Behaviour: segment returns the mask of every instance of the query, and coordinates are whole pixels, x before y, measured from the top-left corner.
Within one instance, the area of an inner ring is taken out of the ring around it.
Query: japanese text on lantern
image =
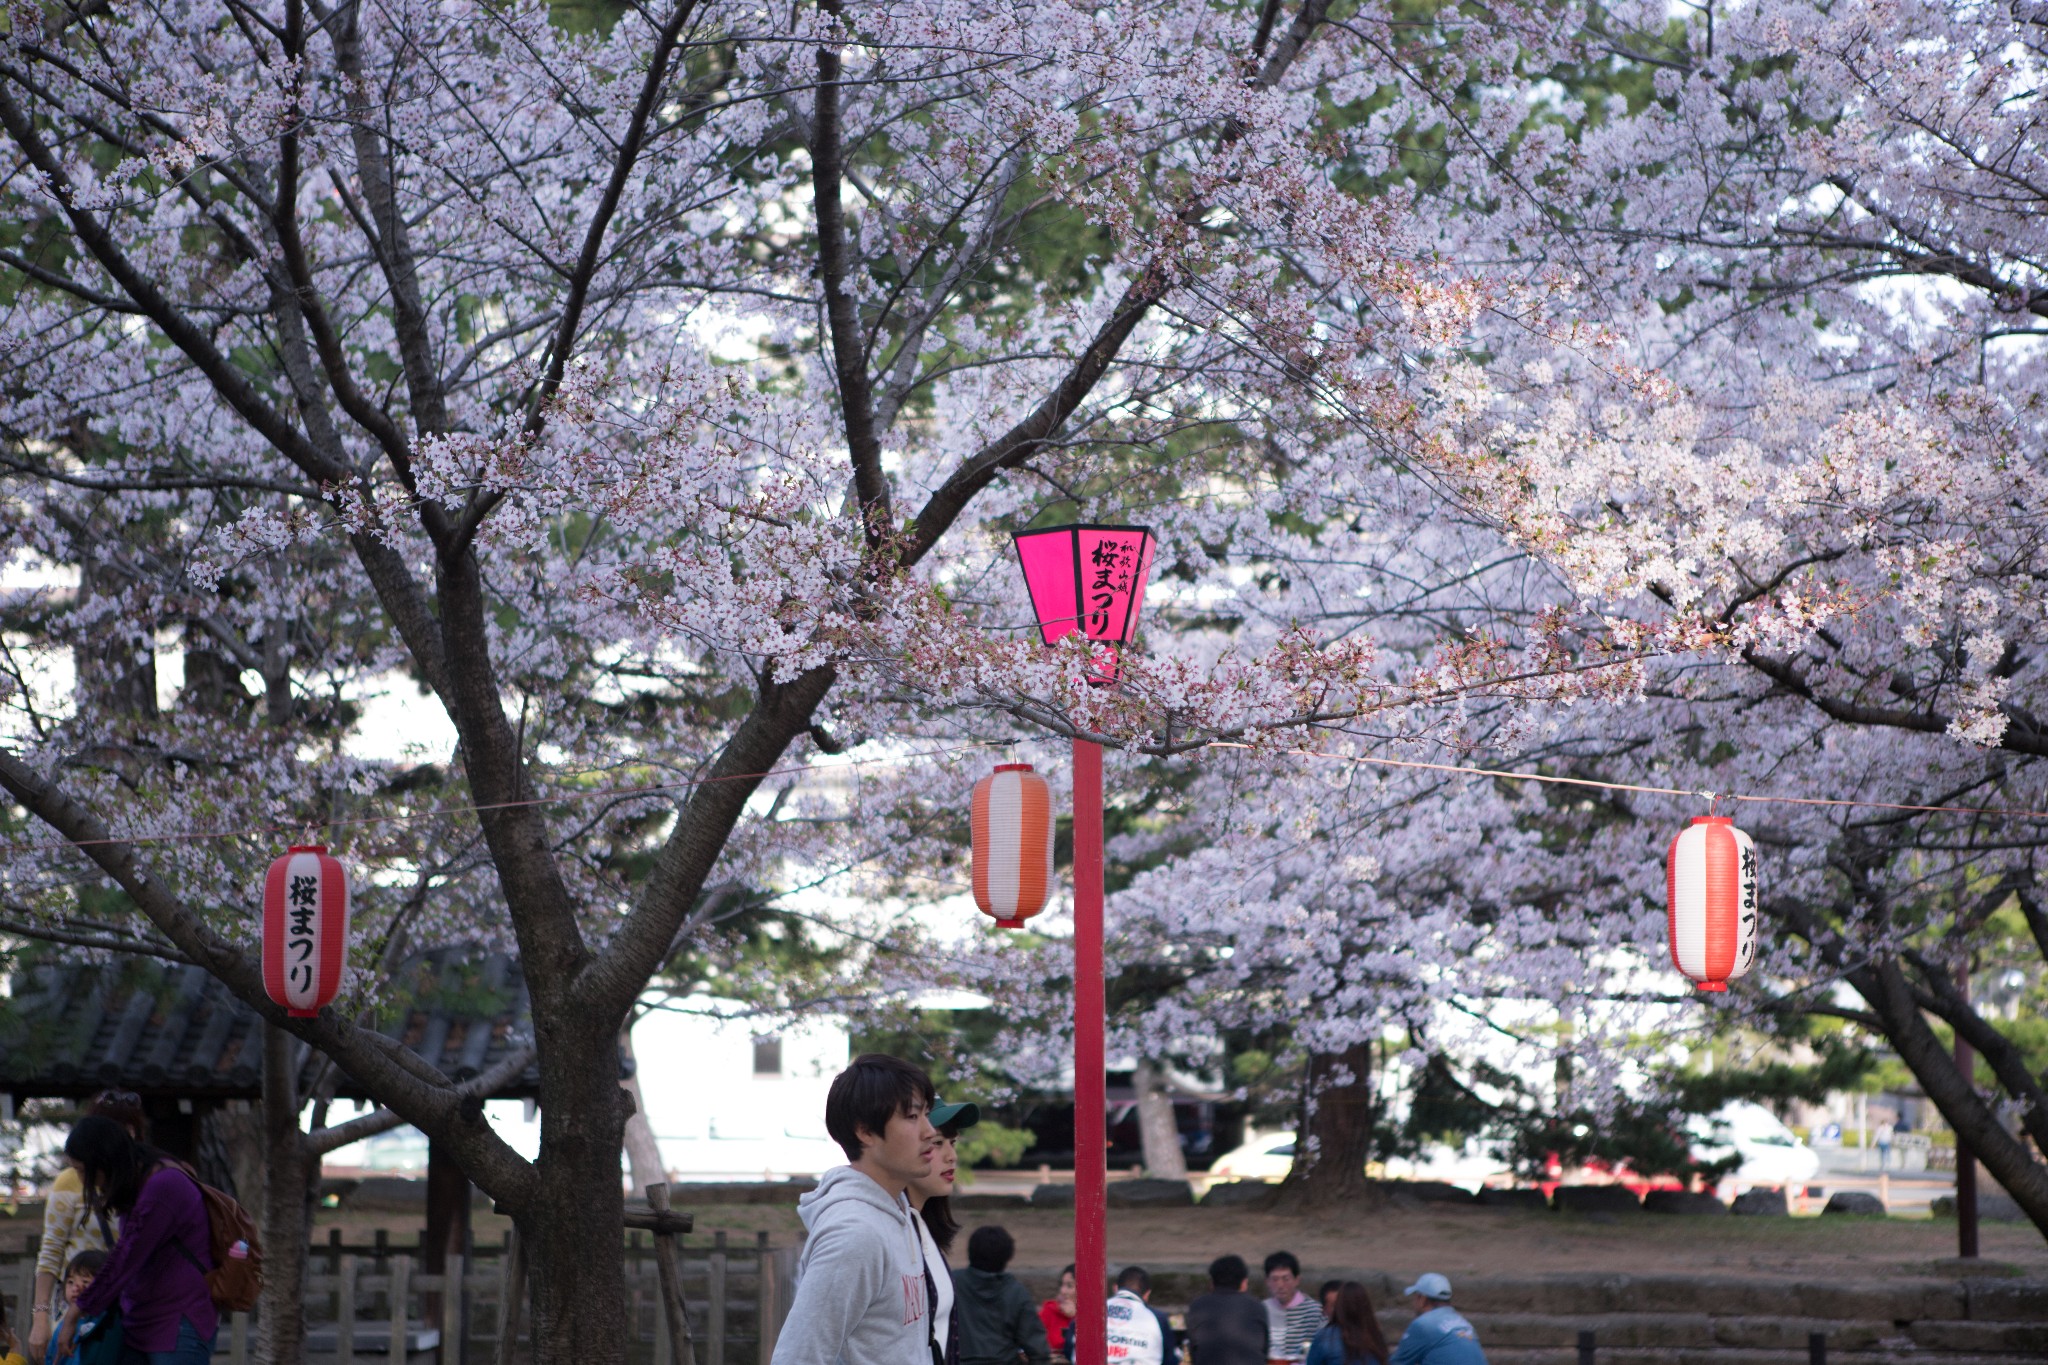
[[[287,972],[291,989],[300,992],[310,991],[314,986],[315,968],[313,961],[317,947],[315,922],[320,880],[316,875],[294,875],[289,878],[285,951]]]
[[[1090,554],[1091,570],[1084,633],[1093,639],[1111,634],[1111,609],[1130,590],[1138,558],[1138,543],[1134,540],[1104,538],[1097,542]]]

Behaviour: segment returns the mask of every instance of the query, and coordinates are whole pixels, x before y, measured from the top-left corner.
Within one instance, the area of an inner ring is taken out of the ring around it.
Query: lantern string
[[[538,806],[553,806],[579,801],[658,794],[729,782],[762,780],[781,775],[816,775],[847,766],[898,766],[928,759],[1006,745],[1015,748],[1012,740],[986,740],[905,755],[843,760],[823,768],[802,764],[759,771],[623,787],[612,787],[504,802],[442,806],[422,812],[331,818],[323,821],[285,822],[231,829],[186,831],[85,840],[49,840],[21,847],[32,852],[122,844],[132,845],[192,842],[284,833],[302,828],[304,843],[314,844],[316,830],[419,821],[457,815]]]
[[[1919,813],[1944,813],[1978,815],[2017,820],[2048,820],[2048,810],[2015,809],[1948,805],[1925,805],[1842,798],[1806,798],[1776,795],[1753,795],[1602,781],[1554,774],[1524,772],[1365,755],[1335,754],[1303,748],[1263,750],[1263,746],[1234,741],[1214,741],[1206,747],[1216,749],[1258,750],[1312,759],[1572,786],[1604,790],[1707,799],[1717,804],[1721,800],[1762,804],[1783,804],[1838,808],[1860,808]]]
[[[757,781],[779,776],[816,775],[845,767],[891,767],[990,748],[1006,750],[1014,759],[1018,741],[1011,739],[978,741],[905,755],[842,760],[823,768],[804,763],[751,772],[620,787],[600,788],[504,802],[443,806],[415,813],[337,817],[322,821],[284,822],[229,829],[180,831],[89,840],[49,840],[18,846],[25,853],[118,844],[141,845],[230,839],[302,831],[305,844],[315,844],[318,830],[403,823],[491,811],[658,794],[735,781]],[[1247,742],[1217,740],[1204,747],[1210,750],[1258,751],[1308,759],[1612,791],[1708,800],[1713,812],[1722,799],[1730,802],[1985,816],[1999,819],[2048,821],[2048,810],[1898,803],[1855,798],[1822,798],[1733,793],[1607,781],[1562,775],[1366,755],[1348,755],[1295,747],[1274,750]]]

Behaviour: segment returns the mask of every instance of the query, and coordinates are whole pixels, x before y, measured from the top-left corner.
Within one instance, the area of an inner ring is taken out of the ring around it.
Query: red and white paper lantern
[[[311,1017],[332,1000],[338,991],[346,959],[349,912],[349,889],[345,868],[321,846],[295,846],[271,865],[265,882],[262,927],[264,984],[269,997],[295,1017]]]
[[[1053,802],[1048,784],[1027,764],[1005,764],[976,784],[971,799],[972,890],[977,906],[1004,928],[1021,928],[1027,919],[1043,911],[1053,887]]]
[[[1726,991],[1728,981],[1744,976],[1754,963],[1758,939],[1757,858],[1750,836],[1734,827],[1731,817],[1699,816],[1672,841],[1667,862],[1670,952],[1676,968],[1704,991]]]

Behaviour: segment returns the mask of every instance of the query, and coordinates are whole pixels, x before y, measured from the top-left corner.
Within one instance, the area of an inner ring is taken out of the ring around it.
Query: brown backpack
[[[209,1252],[213,1265],[209,1270],[182,1241],[176,1242],[180,1250],[203,1273],[213,1304],[223,1312],[246,1312],[256,1308],[262,1280],[262,1254],[257,1226],[251,1216],[232,1196],[201,1181],[194,1170],[183,1163],[174,1163],[199,1188],[209,1224]]]

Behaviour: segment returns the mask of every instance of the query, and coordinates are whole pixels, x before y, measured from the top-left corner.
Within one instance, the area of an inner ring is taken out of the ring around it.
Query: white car
[[[1211,1165],[1208,1174],[1211,1181],[1240,1180],[1278,1181],[1285,1178],[1292,1166],[1296,1140],[1294,1132],[1255,1134],[1245,1143],[1217,1158]]]
[[[1820,1168],[1819,1156],[1765,1107],[1748,1101],[1733,1101],[1712,1115],[1692,1118],[1687,1125],[1696,1159],[1715,1162],[1739,1154],[1742,1163],[1722,1181],[1721,1192],[1725,1197],[1758,1187],[1799,1188],[1816,1177]]]
[[[1426,1148],[1418,1158],[1392,1158],[1371,1173],[1391,1179],[1441,1181],[1475,1193],[1492,1179],[1505,1184],[1511,1176],[1510,1168],[1492,1152],[1473,1145],[1460,1149],[1439,1145]],[[1209,1172],[1210,1181],[1239,1180],[1279,1181],[1286,1177],[1294,1161],[1296,1135],[1285,1131],[1259,1135],[1215,1160]]]

